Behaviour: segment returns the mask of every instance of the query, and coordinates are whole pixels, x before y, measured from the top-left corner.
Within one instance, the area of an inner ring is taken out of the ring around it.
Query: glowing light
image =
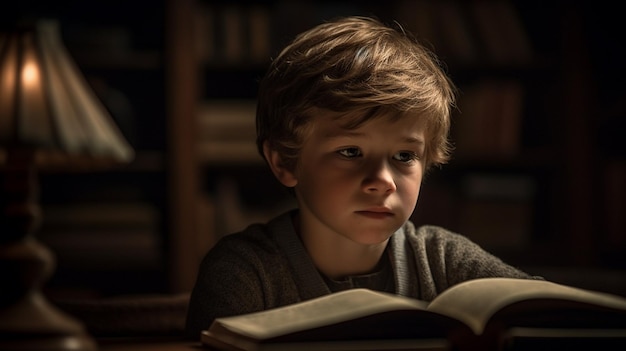
[[[38,66],[32,61],[27,61],[23,67],[22,72],[22,81],[25,87],[32,87],[38,85],[40,78],[40,74]]]

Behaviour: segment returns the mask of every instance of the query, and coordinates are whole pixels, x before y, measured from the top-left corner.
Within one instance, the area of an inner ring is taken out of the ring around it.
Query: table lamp
[[[63,312],[47,300],[41,288],[54,271],[54,255],[34,237],[41,218],[38,200],[38,171],[53,168],[57,171],[73,170],[77,167],[91,169],[130,161],[134,155],[132,148],[127,143],[104,106],[96,96],[63,45],[58,24],[55,20],[44,20],[0,30],[0,108],[0,177],[4,180],[0,193],[0,350],[95,350],[95,343],[81,323]]]

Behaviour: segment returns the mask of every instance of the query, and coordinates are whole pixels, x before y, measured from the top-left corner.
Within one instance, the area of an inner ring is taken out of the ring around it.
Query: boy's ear
[[[270,147],[268,142],[266,140],[263,145],[263,149],[264,155],[272,171],[275,176],[284,186],[289,187],[293,187],[297,184],[297,180],[295,176],[294,172],[287,168],[283,163],[281,155],[275,150]]]

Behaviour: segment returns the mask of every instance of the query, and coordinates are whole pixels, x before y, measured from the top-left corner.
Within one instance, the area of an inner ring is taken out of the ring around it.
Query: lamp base
[[[33,292],[8,308],[0,311],[0,350],[25,351],[58,351],[62,350],[73,351],[93,351],[97,349],[96,344],[86,333],[81,325],[49,303],[39,292]]]
[[[86,332],[82,324],[48,302],[38,287],[43,272],[50,269],[51,252],[31,237],[16,243],[0,245],[0,277],[4,280],[0,294],[0,351],[8,350],[15,351],[93,351],[97,349],[96,344]],[[25,282],[29,282],[23,286],[31,286],[25,290],[18,287]]]

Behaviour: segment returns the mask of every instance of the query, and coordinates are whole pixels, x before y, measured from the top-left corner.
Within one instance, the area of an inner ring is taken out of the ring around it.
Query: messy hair
[[[321,24],[297,36],[272,62],[260,85],[256,118],[257,128],[257,147],[263,157],[263,143],[268,142],[270,148],[279,153],[285,166],[292,168],[296,166],[300,149],[310,121],[315,117],[312,111],[322,109],[337,115],[346,128],[355,128],[369,120],[383,116],[399,118],[408,116],[425,119],[426,133],[425,167],[446,163],[450,156],[451,147],[448,138],[451,111],[455,100],[454,86],[447,76],[435,55],[418,42],[398,25],[388,26],[376,19],[365,17],[346,17]]]

